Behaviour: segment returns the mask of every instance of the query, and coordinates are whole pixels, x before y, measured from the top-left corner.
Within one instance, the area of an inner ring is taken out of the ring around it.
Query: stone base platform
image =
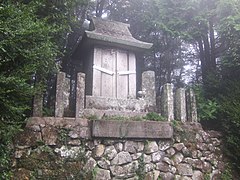
[[[119,99],[113,98],[104,97],[92,96],[86,96],[86,109],[97,109],[110,110],[123,111],[142,112],[149,112],[154,111],[155,107],[154,108],[151,102],[150,104],[150,101],[143,99],[125,99],[117,98]]]
[[[95,116],[98,119],[104,119],[104,117],[110,117],[108,118],[115,117],[132,118],[136,117],[137,119],[137,117],[141,118],[145,116],[148,113],[146,112],[141,112],[125,111],[111,110],[107,110],[91,109],[84,109],[83,113],[83,117],[91,117]]]

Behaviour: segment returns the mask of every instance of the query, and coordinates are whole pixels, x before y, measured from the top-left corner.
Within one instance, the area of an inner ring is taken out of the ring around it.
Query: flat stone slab
[[[170,123],[168,122],[145,121],[119,121],[99,120],[93,120],[92,129],[92,137],[111,138],[140,138],[145,139],[149,138],[154,139],[163,139],[172,138],[173,134],[173,129]]]

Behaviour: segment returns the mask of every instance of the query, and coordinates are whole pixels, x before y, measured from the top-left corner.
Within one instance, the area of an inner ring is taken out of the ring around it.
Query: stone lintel
[[[161,139],[172,138],[173,134],[173,129],[170,123],[168,122],[143,121],[139,122],[140,121],[118,121],[98,120],[94,120],[92,126],[92,136],[98,138],[132,138],[153,139]]]

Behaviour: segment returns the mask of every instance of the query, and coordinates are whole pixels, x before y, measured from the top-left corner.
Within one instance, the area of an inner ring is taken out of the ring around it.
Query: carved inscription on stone
[[[155,139],[166,138],[171,138],[173,134],[173,129],[169,122],[164,122],[144,121],[143,122],[129,121],[113,121],[95,120],[94,122],[93,120],[92,132],[92,136],[95,137],[99,137],[120,138],[151,138]]]

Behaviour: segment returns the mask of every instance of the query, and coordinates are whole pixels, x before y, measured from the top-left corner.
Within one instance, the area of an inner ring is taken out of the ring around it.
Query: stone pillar
[[[151,106],[155,111],[156,105],[156,98],[155,81],[155,72],[153,71],[146,71],[142,73],[142,89],[144,96],[145,94],[144,101],[145,99],[148,103],[150,107]]]
[[[43,94],[41,93],[39,93],[35,95],[33,101],[33,117],[42,117],[43,113]]]
[[[85,93],[85,74],[83,73],[78,73],[77,76],[76,94],[76,110],[75,117],[77,118],[82,116],[84,109]]]
[[[161,110],[163,116],[167,118],[168,121],[170,121],[174,119],[174,110],[173,93],[173,85],[168,83],[164,85],[163,84],[161,99],[162,112]]]
[[[182,122],[186,122],[187,119],[186,114],[186,101],[185,90],[184,88],[180,88],[176,90],[175,97],[175,118],[176,120],[180,120]]]
[[[197,111],[196,100],[195,95],[193,89],[188,89],[186,92],[187,108],[187,121],[192,122],[197,122],[198,120],[197,115]]]
[[[56,92],[55,109],[55,117],[63,117],[64,115],[64,90],[65,80],[66,74],[63,72],[59,72],[57,75]]]

